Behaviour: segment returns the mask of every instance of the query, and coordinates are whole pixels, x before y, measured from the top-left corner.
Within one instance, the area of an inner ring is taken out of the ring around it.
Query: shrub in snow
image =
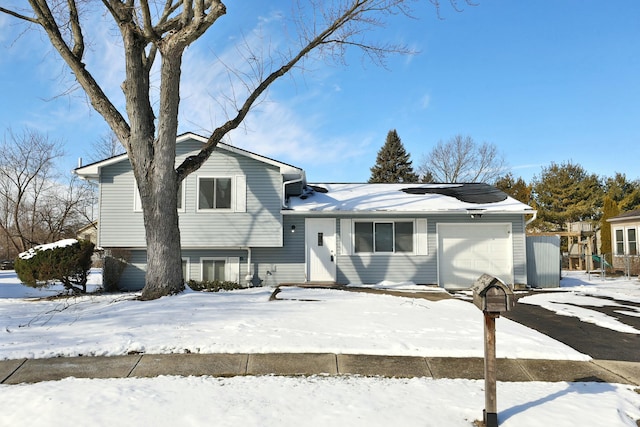
[[[189,280],[187,284],[191,289],[195,291],[216,292],[223,290],[232,290],[244,288],[240,284],[230,281],[201,281]]]
[[[105,292],[115,292],[119,290],[119,286],[120,278],[124,270],[127,266],[131,256],[131,254],[129,250],[115,248],[108,250],[104,257],[103,270],[103,284]]]
[[[64,285],[65,289],[74,293],[85,293],[88,274],[91,266],[94,244],[86,240],[78,241],[74,239],[67,239],[50,244],[37,246],[19,255],[15,262],[15,270],[21,282],[30,287],[43,287],[59,281]]]

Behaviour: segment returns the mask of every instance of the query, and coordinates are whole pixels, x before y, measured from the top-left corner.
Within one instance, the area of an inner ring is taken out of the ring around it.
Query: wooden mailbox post
[[[484,367],[485,389],[485,408],[483,412],[483,420],[486,427],[498,427],[497,412],[496,385],[496,354],[495,321],[502,313],[509,311],[515,306],[516,300],[512,290],[499,279],[484,273],[472,286],[474,304],[484,313]]]

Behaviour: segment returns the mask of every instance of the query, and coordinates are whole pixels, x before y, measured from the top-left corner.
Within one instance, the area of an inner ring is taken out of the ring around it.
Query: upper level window
[[[232,182],[231,178],[219,178],[201,177],[198,181],[198,210],[217,209],[231,209],[232,205]]]
[[[414,225],[413,221],[356,221],[354,225],[355,238],[354,247],[356,253],[412,253],[414,250]]]

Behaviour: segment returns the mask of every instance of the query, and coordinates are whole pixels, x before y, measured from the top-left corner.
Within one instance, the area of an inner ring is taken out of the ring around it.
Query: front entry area
[[[306,233],[305,237],[307,276],[307,280],[311,282],[329,282],[334,283],[336,280],[336,265],[335,261],[336,241],[336,220],[333,218],[307,218],[305,224]]]

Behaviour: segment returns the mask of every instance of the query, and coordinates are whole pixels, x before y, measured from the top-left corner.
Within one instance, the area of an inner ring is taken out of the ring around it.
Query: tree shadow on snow
[[[578,378],[575,382],[569,383],[567,388],[530,402],[523,403],[502,411],[498,414],[499,422],[501,423],[518,414],[523,413],[530,409],[544,404],[573,393],[578,394],[600,394],[615,391],[615,387],[597,377]]]

